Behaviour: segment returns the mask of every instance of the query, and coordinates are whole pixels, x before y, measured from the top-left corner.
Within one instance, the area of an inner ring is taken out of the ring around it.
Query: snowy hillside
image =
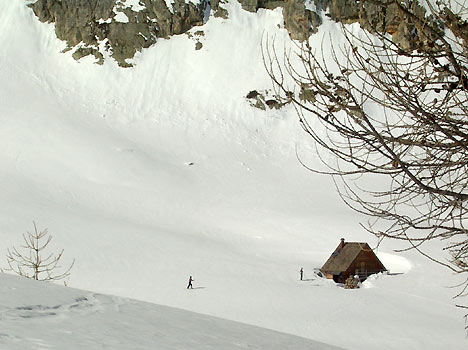
[[[176,309],[128,299],[99,294],[32,281],[23,278],[0,275],[1,287],[0,316],[3,324],[0,333],[0,348],[12,350],[17,349],[91,349],[196,349],[272,349],[334,350],[338,348],[306,339],[247,325]]]
[[[359,290],[348,291],[313,275],[313,269],[323,265],[342,237],[350,241],[367,241],[374,246],[375,240],[358,225],[363,219],[342,204],[329,178],[315,175],[302,168],[296,157],[296,150],[311,162],[316,162],[309,139],[302,131],[292,108],[262,111],[251,107],[244,97],[251,89],[266,90],[271,85],[264,71],[259,44],[264,32],[274,35],[280,48],[289,41],[279,10],[247,13],[233,0],[226,5],[230,19],[212,18],[203,26],[202,50],[195,50],[195,41],[186,34],[161,41],[136,56],[134,68],[122,69],[109,59],[101,67],[88,57],[76,62],[69,53],[60,52],[66,45],[56,39],[52,25],[39,23],[23,0],[1,0],[0,5],[0,140],[0,209],[0,266],[5,267],[6,248],[22,244],[21,235],[32,228],[32,220],[53,234],[53,251],[65,248],[64,261],[76,260],[68,286],[182,309],[278,331],[348,349],[466,349],[463,311],[454,307],[456,290],[448,288],[462,281],[415,253],[395,254],[398,242],[383,242],[378,255],[392,274],[370,280]],[[109,311],[90,319],[90,323],[117,317],[116,304],[123,302],[128,308],[130,321],[146,305],[98,296],[96,302]],[[68,305],[83,294],[72,290],[56,292],[51,286],[51,298],[45,305]],[[3,316],[11,331],[0,337],[0,349],[11,349],[14,321]],[[337,26],[329,22],[321,26],[318,36],[329,32],[338,38]],[[70,314],[71,322],[86,322],[86,313]],[[15,312],[16,301],[1,301],[1,308]],[[185,290],[188,276],[193,274],[195,291]],[[298,281],[300,267],[305,269],[306,281]],[[12,288],[29,289],[18,282],[11,280]],[[158,322],[158,318],[149,312],[147,322]],[[166,309],[168,319],[180,311]],[[215,326],[226,327],[222,320]],[[134,348],[140,348],[137,337]],[[44,305],[43,300],[31,304]]]

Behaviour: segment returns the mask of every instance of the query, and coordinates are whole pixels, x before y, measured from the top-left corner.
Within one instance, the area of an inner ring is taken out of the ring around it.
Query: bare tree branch
[[[262,49],[265,68],[273,83],[277,99],[293,103],[303,129],[315,141],[318,157],[324,167],[306,164],[296,150],[298,158],[305,167],[313,172],[332,175],[340,196],[348,206],[375,219],[364,227],[380,239],[390,238],[408,242],[408,249],[413,250],[457,273],[468,274],[468,268],[468,131],[468,23],[461,14],[466,8],[453,9],[451,1],[428,2],[427,11],[415,1],[383,0],[359,1],[362,18],[366,18],[370,6],[395,6],[401,19],[411,28],[411,48],[403,47],[387,33],[376,28],[369,31],[355,30],[355,26],[341,25],[345,43],[335,46],[327,36],[323,36],[321,50],[315,51],[309,41],[296,45],[295,50],[279,55],[274,42],[264,39]],[[447,244],[439,256],[425,253],[424,243],[437,239]],[[459,295],[467,295],[468,279]]]
[[[9,267],[5,270],[11,271],[21,276],[37,280],[46,281],[57,281],[69,277],[74,261],[66,268],[61,272],[57,272],[62,268],[59,264],[63,254],[63,250],[56,256],[51,253],[45,257],[42,254],[52,240],[52,236],[49,234],[47,229],[40,231],[38,230],[35,222],[33,222],[34,232],[27,232],[27,234],[23,234],[24,245],[21,246],[25,252],[21,252],[15,247],[7,250],[7,262]]]

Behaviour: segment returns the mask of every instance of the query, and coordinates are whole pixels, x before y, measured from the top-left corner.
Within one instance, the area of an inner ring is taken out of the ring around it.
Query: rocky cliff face
[[[43,0],[39,0],[30,6],[41,21],[55,23],[57,36],[68,43],[68,49],[73,50],[73,57],[77,59],[89,55],[94,55],[101,64],[104,58],[103,52],[107,52],[122,66],[127,67],[132,65],[128,61],[139,51],[152,45],[160,38],[183,33],[194,27],[204,23],[205,16],[211,8],[215,16],[227,17],[227,11],[220,6],[220,0]],[[359,22],[362,27],[371,32],[388,32],[403,49],[410,49],[423,39],[424,28],[418,28],[394,5],[378,5],[369,2],[353,0],[239,0],[244,10],[254,12],[261,8],[268,9],[283,7],[284,26],[289,32],[292,39],[303,41],[316,31],[326,15],[336,22],[349,23]],[[415,1],[401,0],[406,6],[413,6],[417,13],[424,17],[424,10]]]
[[[326,16],[337,22],[345,24],[360,23],[361,27],[371,32],[386,32],[392,35],[393,41],[397,43],[405,50],[413,48],[424,40],[425,30],[416,26],[410,18],[402,13],[396,4],[380,5],[374,2],[351,0],[239,0],[245,10],[254,12],[261,8],[271,9],[277,7],[283,7],[284,24],[292,39],[303,41],[316,31],[318,26],[322,23],[322,16]],[[424,19],[425,11],[416,1],[406,0],[399,1],[407,7],[412,7],[412,12]]]
[[[428,41],[433,41],[433,32],[431,32],[417,21],[416,22],[402,11],[399,8],[396,4],[386,6],[363,2],[360,6],[360,11],[359,22],[361,27],[371,32],[385,32],[392,35],[392,40],[400,46],[404,50],[412,50],[418,48],[428,49],[426,45]],[[425,9],[416,1],[402,0],[399,2],[412,11],[417,17],[426,19],[426,21],[431,21],[431,18],[426,16]]]
[[[103,59],[103,50],[107,51],[121,66],[132,66],[126,61],[133,57],[135,53],[154,44],[160,38],[183,33],[195,26],[203,24],[204,14],[209,2],[203,0],[196,4],[182,0],[175,0],[169,9],[164,0],[142,0],[138,1],[118,0],[39,0],[30,6],[40,21],[55,23],[57,38],[66,41],[69,48],[74,50],[73,56],[77,59],[92,54],[102,63]]]

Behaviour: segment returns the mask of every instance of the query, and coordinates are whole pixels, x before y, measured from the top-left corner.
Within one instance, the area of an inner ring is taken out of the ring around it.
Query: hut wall
[[[371,274],[377,273],[383,271],[384,269],[377,259],[372,251],[362,250],[357,257],[350,266],[346,272],[346,278],[352,275],[359,275],[363,279],[367,278]]]

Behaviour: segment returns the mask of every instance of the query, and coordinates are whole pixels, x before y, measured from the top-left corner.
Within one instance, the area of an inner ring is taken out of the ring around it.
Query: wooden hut
[[[386,270],[385,266],[384,266],[367,243],[353,242],[347,242],[342,238],[340,243],[333,253],[320,270],[327,278],[331,279],[333,278],[335,282],[342,283],[351,275],[358,275],[361,281],[365,280],[369,275],[381,272]]]

